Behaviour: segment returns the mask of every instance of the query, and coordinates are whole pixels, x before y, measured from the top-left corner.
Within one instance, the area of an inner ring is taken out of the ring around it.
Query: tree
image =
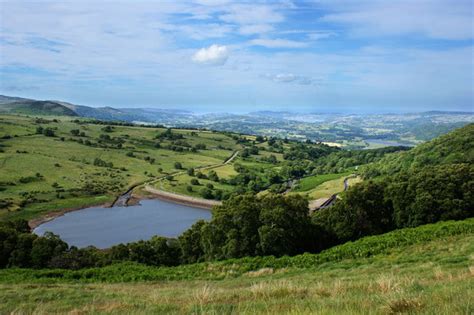
[[[391,201],[385,198],[386,185],[382,182],[367,181],[349,188],[342,200],[338,200],[333,207],[320,210],[315,214],[315,223],[321,228],[326,230],[337,237],[339,243],[357,239],[364,236],[384,233],[394,228],[392,217],[393,211]]]
[[[26,268],[32,266],[31,251],[32,251],[33,243],[37,237],[35,234],[26,233],[18,234],[14,250],[10,254],[8,262],[8,266],[13,267],[19,267]]]
[[[103,131],[106,132],[111,132],[113,131],[113,127],[109,125],[106,126],[100,129]]]
[[[53,129],[49,128],[46,128],[43,130],[43,134],[48,137],[55,137],[55,133]]]
[[[59,255],[68,249],[68,245],[59,238],[59,236],[52,234],[54,233],[46,232],[44,236],[35,239],[32,244],[31,254],[31,258],[32,266],[36,268],[42,268],[47,267],[52,257]]]
[[[179,162],[175,162],[174,164],[174,168],[177,169],[182,169],[183,168],[181,163]]]
[[[307,200],[299,195],[284,197],[286,196],[270,194],[261,200],[261,209],[259,217],[261,224],[258,230],[260,240],[259,249],[260,254],[265,255],[274,255],[278,256],[285,255],[293,255],[298,253],[302,253],[311,249],[310,237],[313,233],[313,227],[310,220]]]
[[[210,180],[216,182],[220,181],[219,180],[219,177],[215,171],[213,170],[211,170],[208,174],[209,181]]]
[[[203,247],[201,243],[201,236],[203,227],[207,224],[204,220],[200,220],[195,223],[187,230],[182,234],[178,238],[181,250],[181,261],[184,263],[195,263],[203,260],[204,256],[204,252]]]
[[[259,219],[259,203],[255,195],[246,195],[236,196],[224,201],[223,205],[214,208],[213,219],[202,228],[202,243],[205,256],[207,260],[232,258],[248,256],[253,256],[257,254],[258,235]]]
[[[200,193],[203,198],[208,199],[213,199],[213,193],[211,189],[207,187],[206,187],[202,189]]]
[[[463,219],[472,216],[472,209],[474,209],[474,167],[467,164],[454,164],[450,165],[431,166],[421,169],[415,169],[411,171],[403,171],[389,180],[390,183],[387,190],[387,197],[393,202],[395,224],[398,228],[407,227],[412,227],[424,224],[436,222],[440,220]]]
[[[193,185],[200,185],[200,181],[199,183],[198,179],[194,178],[192,178],[190,182],[192,186]]]
[[[194,168],[188,168],[187,171],[188,176],[194,176],[195,172],[194,173]]]

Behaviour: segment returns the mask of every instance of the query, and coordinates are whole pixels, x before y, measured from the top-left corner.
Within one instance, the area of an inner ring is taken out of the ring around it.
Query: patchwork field
[[[109,204],[129,188],[146,184],[161,190],[200,198],[220,200],[227,198],[231,193],[259,192],[270,188],[277,193],[287,190],[286,183],[293,177],[292,168],[302,171],[298,163],[311,164],[310,150],[330,151],[334,149],[316,144],[304,144],[260,137],[202,130],[176,129],[96,121],[71,117],[52,116],[36,117],[9,115],[0,115],[0,220],[19,218],[32,219],[52,211],[63,210],[101,204]],[[302,180],[302,191],[308,194],[318,185],[331,179],[342,177],[345,173],[309,177]],[[339,185],[332,190],[339,190]]]
[[[172,130],[171,135],[165,135],[165,128],[150,128],[133,126],[105,125],[75,121],[68,117],[41,118],[1,115],[0,120],[0,201],[0,218],[31,218],[41,213],[60,208],[72,208],[93,204],[109,202],[130,186],[180,171],[176,167],[178,162],[181,168],[200,167],[222,163],[236,150],[241,148],[230,135],[205,131],[181,130]],[[46,129],[50,130],[51,135],[45,135]]]

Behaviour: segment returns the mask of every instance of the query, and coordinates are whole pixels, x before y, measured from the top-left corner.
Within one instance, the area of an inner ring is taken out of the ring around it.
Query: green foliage
[[[470,165],[474,164],[474,124],[470,124],[455,130],[450,133],[417,146],[409,151],[391,154],[387,155],[376,163],[367,166],[363,168],[365,177],[370,178],[380,176],[393,175],[403,171],[413,171],[428,166],[433,166],[447,164],[458,164],[465,163]]]
[[[168,128],[163,132],[157,135],[156,138],[159,139],[175,140],[184,139],[184,136],[181,134],[172,132],[172,129]]]
[[[204,256],[204,252],[203,247],[201,242],[202,228],[206,225],[206,221],[200,220],[195,223],[187,230],[179,236],[179,242],[181,250],[181,261],[184,263],[195,263],[203,260]]]
[[[219,181],[219,178],[217,174],[214,170],[211,170],[208,174],[208,176],[207,174],[209,180],[217,182]]]
[[[323,144],[307,145],[300,143],[290,148],[289,152],[285,152],[284,157],[285,160],[301,160],[305,159],[312,160],[320,158],[325,156],[333,152],[341,150],[335,147],[331,147]]]
[[[95,158],[93,162],[93,165],[101,167],[106,167],[111,168],[113,167],[113,163],[111,162],[107,162],[99,158]]]
[[[209,187],[205,187],[201,189],[200,193],[202,198],[207,199],[213,199],[214,197],[213,192]]]
[[[333,263],[347,259],[358,259],[371,257],[395,251],[402,252],[407,246],[424,243],[461,235],[469,236],[474,234],[474,219],[469,219],[462,221],[449,221],[426,225],[415,228],[406,228],[381,235],[365,237],[359,240],[334,247],[317,254],[306,253],[292,257],[286,256],[278,258],[271,256],[248,257],[209,263],[201,263],[171,267],[154,267],[133,263],[121,263],[99,268],[92,268],[77,270],[45,269],[41,270],[21,269],[10,269],[0,270],[0,277],[4,283],[60,282],[128,282],[196,279],[222,279],[228,277],[237,277],[246,273],[264,268],[313,268],[329,263]]]
[[[390,179],[390,183],[388,187],[388,197],[391,201],[393,206],[395,224],[399,227],[417,226],[421,224],[432,223],[442,220],[461,219],[474,215],[474,166],[466,164],[453,164],[451,165],[430,166],[419,170],[403,171]]]
[[[312,189],[320,185],[325,182],[343,177],[351,174],[351,172],[344,172],[346,173],[338,174],[340,173],[332,174],[328,174],[312,176],[306,177],[301,179],[293,190],[293,191],[298,192],[304,192]]]
[[[215,208],[212,221],[205,225],[202,229],[202,243],[204,255],[207,260],[232,258],[248,256],[273,254],[278,256],[285,255],[290,255],[313,249],[312,246],[315,240],[310,240],[310,236],[315,236],[308,213],[307,201],[299,196],[286,197],[274,195],[268,195],[262,199],[250,194],[242,196],[236,196],[224,201],[223,205]]]
[[[386,155],[390,153],[407,151],[411,148],[408,147],[384,147],[384,148],[365,150],[339,150],[328,155],[315,160],[311,164],[312,174],[319,174],[340,173],[345,172],[349,168],[376,162],[383,158]]]
[[[327,231],[337,243],[343,243],[350,240],[355,240],[361,237],[370,235],[379,234],[392,230],[394,228],[392,216],[393,216],[393,210],[390,201],[385,200],[386,186],[382,183],[369,181],[358,184],[347,191],[342,200],[339,200],[334,206],[316,211],[313,222],[320,228]]]

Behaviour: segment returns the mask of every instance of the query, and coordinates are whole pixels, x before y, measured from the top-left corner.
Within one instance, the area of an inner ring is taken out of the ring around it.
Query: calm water
[[[370,144],[380,145],[385,146],[415,146],[412,144],[400,142],[393,140],[375,139],[365,139],[366,142]]]
[[[48,231],[57,234],[70,245],[74,245],[78,247],[85,247],[89,245],[93,245],[99,248],[106,248],[116,244],[149,239],[155,235],[170,237],[176,237],[200,219],[211,219],[211,211],[177,204],[154,199],[155,200],[143,200],[136,206],[107,208],[93,207],[71,212],[41,225],[33,231],[37,234],[41,235]]]

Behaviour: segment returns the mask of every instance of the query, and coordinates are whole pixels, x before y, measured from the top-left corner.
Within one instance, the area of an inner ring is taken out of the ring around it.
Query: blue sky
[[[2,1],[0,5],[0,94],[46,99],[55,99],[93,106],[175,108],[204,112],[244,112],[257,110],[377,112],[405,112],[429,110],[474,110],[473,55],[473,2],[469,0],[443,1],[439,0],[365,1],[318,0],[310,1],[243,1],[209,0],[183,1]]]

